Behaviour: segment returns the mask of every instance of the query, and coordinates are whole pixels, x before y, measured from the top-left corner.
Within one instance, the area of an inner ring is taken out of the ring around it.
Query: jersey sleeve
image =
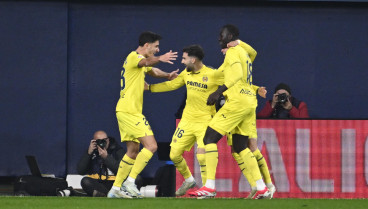
[[[186,70],[185,70],[179,74],[178,77],[170,81],[168,81],[156,84],[151,84],[150,87],[150,91],[153,92],[163,92],[175,90],[181,87],[185,84],[184,78]]]
[[[247,52],[252,62],[253,62],[257,54],[256,50],[246,43],[240,40],[239,45],[240,46]]]
[[[138,64],[141,60],[145,58],[144,56],[139,54],[135,52],[133,53],[131,53],[127,58],[125,62],[126,67],[132,69],[136,69],[138,68]]]
[[[232,87],[235,83],[242,79],[243,74],[242,70],[241,61],[239,57],[238,55],[237,57],[236,51],[230,48],[227,52],[225,58],[224,62],[229,66],[231,66],[224,70],[224,83],[227,88],[228,88]]]
[[[258,93],[259,86],[253,85],[252,84],[252,88],[257,95]]]

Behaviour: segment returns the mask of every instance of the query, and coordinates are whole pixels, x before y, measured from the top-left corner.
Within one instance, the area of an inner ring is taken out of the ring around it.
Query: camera
[[[278,103],[279,103],[283,104],[287,102],[288,98],[288,94],[287,96],[286,93],[281,93],[283,94],[279,94],[278,97]]]
[[[103,147],[104,149],[107,143],[106,139],[98,139],[94,142],[96,142],[96,145],[103,149]]]

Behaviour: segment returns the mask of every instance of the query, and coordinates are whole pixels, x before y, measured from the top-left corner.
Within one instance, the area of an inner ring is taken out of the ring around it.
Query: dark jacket
[[[103,159],[99,156],[94,153],[90,155],[89,155],[87,150],[83,155],[77,165],[77,170],[78,174],[83,175],[99,174],[99,176],[103,175],[108,176],[107,168],[113,172],[116,176],[119,166],[120,162],[124,155],[126,151],[116,142],[114,138],[110,137],[109,136],[110,142],[108,149],[107,148],[108,155],[106,159]]]

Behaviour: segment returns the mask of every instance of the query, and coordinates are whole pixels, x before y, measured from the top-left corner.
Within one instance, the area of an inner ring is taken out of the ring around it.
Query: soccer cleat
[[[274,185],[272,185],[268,187],[270,195],[265,198],[269,199],[272,199],[274,194],[276,191],[276,189]]]
[[[110,198],[133,198],[126,193],[126,192],[119,190],[118,190],[111,188],[112,189],[108,192],[107,197]]]
[[[253,197],[253,199],[260,199],[267,198],[270,194],[270,193],[267,187],[266,187],[262,190],[258,190]]]
[[[246,198],[247,199],[253,199],[253,198],[257,191],[256,189],[254,190],[252,189],[250,193]]]
[[[204,186],[203,187],[195,191],[187,193],[191,196],[197,197],[199,199],[214,198],[216,195],[216,191],[215,189],[211,189]]]
[[[135,184],[135,183],[129,181],[125,181],[122,185],[122,190],[127,192],[127,193],[129,196],[138,198],[142,198],[144,197],[137,188]]]
[[[196,182],[195,181],[189,182],[184,181],[180,188],[175,192],[176,197],[177,196],[181,196],[185,195],[188,190],[196,186]]]

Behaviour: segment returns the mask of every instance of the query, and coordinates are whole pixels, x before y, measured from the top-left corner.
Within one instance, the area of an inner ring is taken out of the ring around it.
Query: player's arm
[[[248,44],[240,40],[239,41],[239,46],[241,46],[248,54],[252,62],[254,61],[257,55],[257,51]]]
[[[152,84],[148,86],[148,89],[152,92],[163,92],[175,90],[181,87],[185,84],[183,76],[184,74],[183,75],[184,70],[178,77],[170,81],[168,81],[156,84]]]
[[[153,77],[160,78],[168,78],[166,79],[171,80],[177,77],[178,76],[177,72],[180,70],[178,69],[169,73],[163,71],[157,68],[152,67],[152,69],[146,73]]]
[[[207,101],[207,105],[212,105],[216,102],[223,92],[235,85],[238,81],[242,79],[243,76],[242,69],[241,61],[234,56],[230,51],[230,53],[228,52],[225,57],[224,63],[225,62],[227,62],[231,67],[230,69],[224,70],[224,85],[220,86],[215,92],[210,95]]]
[[[236,55],[229,50],[231,50],[230,48],[225,57],[224,63],[225,62],[227,62],[230,66],[230,68],[226,70],[224,70],[224,85],[228,88],[230,88],[235,85],[238,81],[242,79],[243,75],[242,67],[241,62],[237,55]]]
[[[227,44],[227,47],[234,47],[238,45],[242,47],[248,54],[252,62],[254,61],[256,56],[257,56],[257,53],[255,49],[248,44],[240,40],[234,40],[236,41],[232,41]]]
[[[170,51],[160,56],[151,56],[147,58],[144,58],[139,61],[138,66],[139,68],[144,67],[151,67],[159,63],[160,62],[172,64],[174,63],[172,61],[176,60],[177,56],[177,52],[172,52],[170,49]]]

